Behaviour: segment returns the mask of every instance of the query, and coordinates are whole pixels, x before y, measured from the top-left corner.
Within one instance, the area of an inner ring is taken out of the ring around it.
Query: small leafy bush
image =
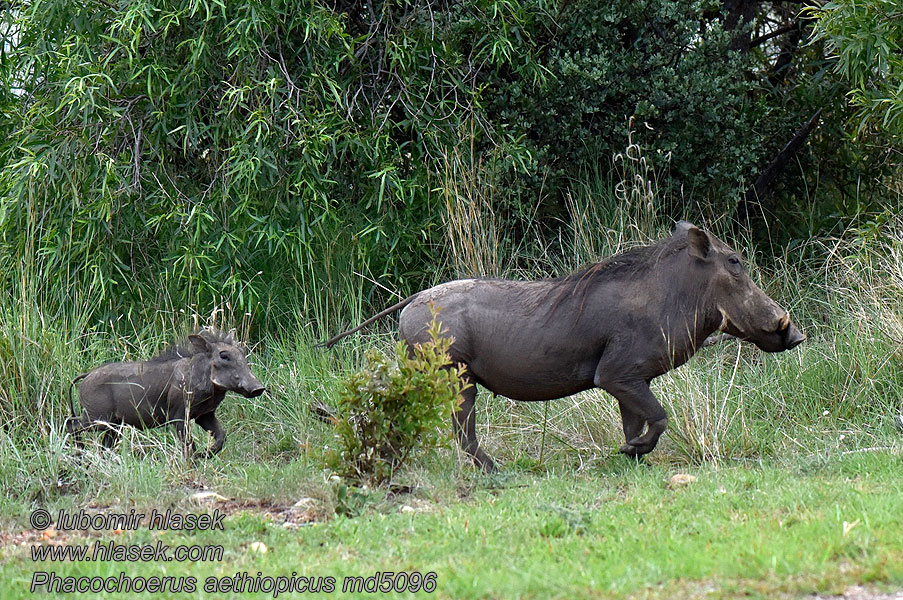
[[[437,448],[450,438],[449,419],[460,403],[460,394],[466,386],[461,379],[463,368],[452,364],[448,351],[454,339],[442,336],[441,325],[434,310],[429,330],[431,341],[414,347],[409,355],[405,342],[399,342],[395,348],[395,361],[379,351],[368,351],[366,365],[361,371],[351,374],[344,383],[340,395],[337,431],[342,451],[334,459],[336,470],[347,478],[379,484],[389,481],[393,475],[412,455]]]

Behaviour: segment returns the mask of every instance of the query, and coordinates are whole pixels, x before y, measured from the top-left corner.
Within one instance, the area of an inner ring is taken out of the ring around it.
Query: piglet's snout
[[[241,391],[243,395],[250,398],[260,396],[266,391],[264,386],[255,378],[247,383],[243,386]]]

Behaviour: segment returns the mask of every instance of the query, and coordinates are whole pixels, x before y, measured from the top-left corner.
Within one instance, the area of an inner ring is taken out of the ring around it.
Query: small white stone
[[[268,547],[263,543],[258,541],[254,541],[249,545],[249,549],[251,552],[264,553],[268,552]]]
[[[697,478],[694,475],[678,473],[671,477],[667,486],[672,489],[679,487],[683,487],[695,482]]]
[[[200,503],[203,502],[215,502],[226,501],[229,499],[213,491],[207,490],[194,493],[190,497],[191,501]]]
[[[310,508],[316,504],[316,502],[313,498],[307,497],[303,497],[293,504],[292,508],[300,510],[306,510]]]

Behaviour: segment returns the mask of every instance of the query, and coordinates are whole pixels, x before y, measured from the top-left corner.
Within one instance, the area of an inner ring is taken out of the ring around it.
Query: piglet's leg
[[[167,388],[167,406],[166,411],[169,423],[173,425],[178,439],[186,458],[192,457],[194,450],[194,444],[190,429],[190,421],[192,394],[183,392],[184,384],[184,376],[180,374],[175,382]]]
[[[194,443],[191,437],[188,429],[187,422],[184,418],[175,418],[170,421],[173,426],[180,444],[187,456],[191,456],[194,452]]]
[[[196,418],[196,423],[211,434],[214,439],[212,447],[203,455],[208,458],[216,454],[223,448],[226,435],[221,423],[212,412],[200,416]]]

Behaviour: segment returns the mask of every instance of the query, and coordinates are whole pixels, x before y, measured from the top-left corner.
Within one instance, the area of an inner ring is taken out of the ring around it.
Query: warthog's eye
[[[735,256],[728,257],[728,261],[731,265],[738,266],[742,263],[741,262],[739,258]]]
[[[231,358],[229,354],[225,352],[221,352],[220,354],[220,358],[225,361],[227,362],[231,360]]]

